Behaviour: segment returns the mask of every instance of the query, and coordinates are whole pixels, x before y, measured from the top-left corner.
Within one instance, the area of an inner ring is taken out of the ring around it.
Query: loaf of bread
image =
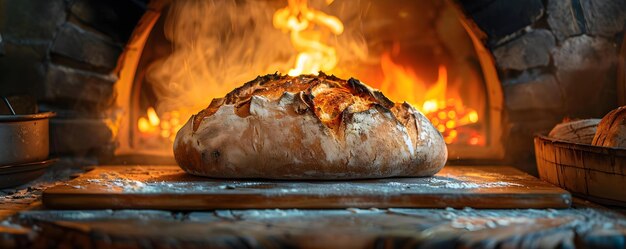
[[[570,142],[584,144],[591,144],[596,132],[596,129],[601,119],[583,119],[581,120],[571,121],[558,124],[550,131],[549,136],[553,138]]]
[[[626,105],[613,110],[603,117],[598,125],[596,133],[592,142],[592,145],[598,146],[611,147],[619,147],[626,148]]]
[[[276,74],[259,77],[228,93],[224,98],[214,99],[208,107],[192,117],[177,134],[174,144],[174,156],[180,167],[190,174],[219,178],[313,179],[346,179],[377,178],[401,176],[408,177],[430,176],[438,172],[447,161],[447,149],[442,136],[432,125],[427,118],[409,104],[392,102],[381,93],[354,79],[345,80],[320,73],[320,76],[304,75],[294,77]]]

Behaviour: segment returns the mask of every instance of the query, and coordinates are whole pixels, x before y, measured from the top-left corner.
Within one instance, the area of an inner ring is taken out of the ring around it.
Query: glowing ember
[[[478,122],[479,118],[476,110],[466,107],[460,98],[448,98],[447,84],[448,80],[447,70],[445,66],[440,65],[438,71],[438,80],[431,86],[419,78],[411,68],[400,65],[393,62],[389,53],[384,53],[381,58],[381,67],[384,75],[384,79],[380,85],[372,85],[378,88],[393,100],[404,100],[420,109],[425,115],[442,134],[447,144],[458,142],[461,136],[464,144],[479,145],[483,139],[477,133],[470,129],[464,129],[464,127]]]
[[[165,112],[160,118],[153,107],[149,107],[146,112],[146,116],[138,119],[137,127],[141,134],[145,134],[150,136],[147,137],[159,137],[164,140],[172,142],[175,138],[176,133],[183,125],[180,121],[180,113],[177,111]]]
[[[331,47],[322,41],[329,31],[337,36],[343,32],[344,27],[341,21],[336,17],[328,15],[320,11],[308,7],[307,0],[289,0],[287,7],[277,10],[274,15],[273,20],[274,27],[290,33],[291,41],[298,53],[296,60],[296,65],[290,70],[288,74],[294,76],[305,74],[313,74],[317,75],[319,71],[323,71],[328,72],[335,68],[338,60],[335,48]],[[328,5],[333,1],[327,1]],[[322,27],[317,29],[315,25]]]

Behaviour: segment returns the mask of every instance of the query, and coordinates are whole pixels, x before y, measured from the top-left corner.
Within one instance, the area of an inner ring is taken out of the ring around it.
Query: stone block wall
[[[55,111],[59,115],[51,121],[51,151],[58,155],[89,155],[95,153],[111,154],[115,146],[112,131],[107,124],[111,115],[115,95],[113,87],[117,79],[115,70],[120,55],[137,22],[146,9],[147,0],[113,0],[109,1],[89,0],[5,0],[0,3],[0,95],[11,95],[28,94],[36,97],[42,111]]]
[[[506,139],[507,158],[530,173],[535,171],[532,139],[535,132],[550,129],[565,118],[599,118],[618,105],[617,100],[616,70],[619,52],[623,39],[626,16],[626,2],[620,0],[458,0],[465,12],[488,37],[484,44],[493,52],[502,84],[505,102],[506,123],[509,131]]]

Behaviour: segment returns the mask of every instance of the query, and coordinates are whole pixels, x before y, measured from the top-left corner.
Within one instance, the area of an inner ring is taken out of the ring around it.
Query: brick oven
[[[348,245],[357,238],[361,244],[388,247],[408,244],[449,247],[516,247],[599,246],[604,238],[588,226],[624,237],[623,220],[621,213],[609,212],[575,198],[575,208],[556,211],[540,207],[550,198],[535,200],[518,197],[501,201],[495,208],[541,208],[536,210],[476,210],[455,204],[452,209],[409,209],[440,206],[414,203],[409,199],[381,198],[397,209],[364,209],[363,199],[334,199],[332,206],[292,199],[282,191],[276,204],[266,203],[246,189],[281,188],[297,192],[300,187],[288,182],[220,185],[221,190],[241,191],[248,201],[211,196],[224,205],[213,205],[211,213],[191,212],[206,200],[171,197],[191,208],[177,210],[177,206],[145,197],[106,195],[115,211],[59,211],[57,207],[102,208],[102,198],[84,197],[79,201],[57,197],[83,187],[61,183],[73,173],[84,171],[86,165],[129,165],[123,170],[98,169],[88,174],[96,178],[84,183],[105,182],[131,192],[142,187],[144,174],[167,183],[171,168],[138,169],[131,165],[175,165],[172,149],[175,134],[190,116],[236,87],[260,75],[290,72],[302,53],[289,30],[276,22],[274,13],[293,1],[273,0],[251,1],[229,0],[125,0],[107,1],[85,0],[7,0],[0,4],[0,96],[34,96],[39,110],[58,113],[50,122],[51,154],[70,166],[49,174],[24,191],[5,191],[6,196],[22,195],[23,202],[5,212],[19,228],[0,232],[9,235],[5,241],[14,247],[56,245],[95,247],[102,245],[144,245],[189,246],[208,245],[229,247],[300,246],[288,238],[290,224],[297,226],[296,241],[310,241],[316,237],[334,240],[338,244],[305,244],[314,247]],[[546,132],[563,120],[597,118],[626,103],[626,42],[624,38],[626,4],[619,0],[497,0],[357,1],[308,1],[310,5],[343,22],[341,32],[319,25],[314,38],[333,48],[333,67],[319,69],[344,78],[354,77],[386,93],[391,100],[406,101],[420,109],[444,137],[448,150],[448,165],[490,166],[480,175],[492,181],[481,189],[502,187],[494,173],[510,176],[507,164],[536,177],[533,135]],[[178,193],[194,187],[204,191],[196,179],[185,178],[186,184],[151,187],[151,195],[167,189]],[[36,206],[43,190],[53,185],[61,186],[48,210]],[[415,224],[433,228],[433,234],[452,237],[442,240],[410,235]],[[201,222],[229,221],[215,226],[195,237],[188,234],[203,228]],[[159,207],[169,211],[116,210],[136,200],[141,210]],[[370,226],[364,229],[349,227],[351,214]],[[553,195],[566,201],[558,205],[571,206],[571,196],[564,190]],[[322,231],[334,226],[349,226],[335,237]],[[359,207],[337,210],[305,210],[309,208],[343,208],[351,200]],[[130,234],[144,221],[156,228]],[[519,229],[521,239],[504,230],[511,224]],[[358,187],[332,185],[338,190],[359,192]],[[468,190],[470,185],[445,185],[456,191]],[[461,167],[453,173],[472,176],[472,171]],[[240,209],[256,208],[260,210],[230,211],[231,204]],[[315,231],[303,228],[319,221]],[[57,234],[66,234],[57,243],[52,238]],[[252,236],[236,242],[231,236]],[[489,239],[490,233],[501,234],[501,238]],[[536,189],[552,188],[537,182]],[[385,233],[386,226],[401,232]],[[122,174],[134,175],[133,180],[123,179]],[[316,183],[301,188],[316,189]],[[387,193],[397,189],[380,187]],[[436,222],[422,219],[431,215]],[[162,241],[170,235],[174,242]],[[43,227],[38,232],[31,224]],[[131,220],[123,226],[119,220]]]
[[[388,10],[361,14],[367,8],[366,4],[336,8],[340,17],[356,19],[346,23],[346,40],[341,41],[346,50],[351,49],[361,57],[347,56],[345,62],[336,66],[335,72],[346,77],[350,74],[374,86],[392,93],[391,98],[407,99],[421,108],[435,105],[428,114],[435,121],[438,128],[445,136],[450,148],[450,158],[467,160],[480,159],[502,159],[504,152],[502,141],[502,93],[493,60],[477,36],[470,30],[470,21],[460,17],[455,5],[428,2],[419,7],[408,4],[393,6],[372,6],[373,10]],[[220,33],[231,28],[219,26],[219,20],[229,20],[225,25],[234,25],[236,32],[231,36],[243,39],[225,46],[225,51],[246,51],[236,46],[249,46],[246,42],[256,39],[250,32],[264,33],[268,32],[273,36],[281,36],[281,32],[271,25],[271,12],[256,14],[245,9],[277,9],[280,5],[272,3],[255,7],[225,4],[222,8],[235,12],[253,14],[233,16],[216,16],[216,24],[198,28],[207,35],[189,38],[187,34],[173,34],[174,26],[182,28],[196,22],[202,22],[205,16],[192,17],[185,15],[190,9],[201,8],[211,8],[204,5],[193,6],[175,3],[173,7],[145,17],[145,30],[137,30],[130,44],[137,45],[131,51],[144,51],[136,54],[132,52],[125,54],[122,75],[116,86],[118,94],[117,103],[127,115],[122,118],[118,136],[119,145],[117,153],[122,155],[144,153],[166,156],[171,153],[171,143],[176,130],[173,126],[180,125],[189,117],[189,106],[207,106],[207,96],[195,96],[194,92],[208,91],[209,96],[219,96],[225,94],[224,89],[231,89],[240,82],[228,82],[232,79],[257,77],[247,67],[258,68],[258,72],[269,73],[258,56],[271,56],[279,68],[283,67],[289,54],[255,54],[219,53],[219,48],[198,56],[196,47],[184,47],[194,43],[212,42],[228,34]],[[433,9],[432,17],[398,17],[389,14],[407,7]],[[374,34],[383,33],[395,26],[409,27],[415,23],[417,29],[408,36],[389,34],[387,39],[377,39],[365,30]],[[187,70],[169,77],[161,77],[172,67],[181,63],[189,63]],[[181,84],[180,89],[163,89],[164,84],[170,86],[175,82],[194,82]],[[227,75],[216,78],[211,76],[218,74],[210,70],[224,70]],[[249,30],[244,21],[254,22],[256,29]],[[403,80],[405,87],[392,86],[397,79]],[[160,124],[150,127],[150,118],[159,120]],[[244,68],[233,58],[242,58]],[[437,30],[428,22],[440,23]],[[197,74],[200,79],[188,78],[191,74]],[[172,52],[172,47],[182,47],[182,50]],[[257,45],[267,46],[270,50],[273,43]],[[378,27],[379,22],[388,23]],[[421,37],[434,37],[429,40]],[[189,56],[199,57],[190,60]],[[392,60],[405,60],[399,63]]]

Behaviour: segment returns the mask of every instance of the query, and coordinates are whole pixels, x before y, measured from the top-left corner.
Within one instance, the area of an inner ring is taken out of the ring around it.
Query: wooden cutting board
[[[449,207],[458,208],[468,207],[477,208],[568,208],[572,198],[568,192],[510,167],[502,166],[447,166],[434,177],[418,178],[396,178],[369,180],[331,181],[287,181],[214,179],[198,177],[186,174],[177,166],[101,166],[75,179],[48,189],[43,194],[43,203],[47,208],[64,209],[156,209],[179,210],[292,208],[383,208],[396,207],[441,208]]]

